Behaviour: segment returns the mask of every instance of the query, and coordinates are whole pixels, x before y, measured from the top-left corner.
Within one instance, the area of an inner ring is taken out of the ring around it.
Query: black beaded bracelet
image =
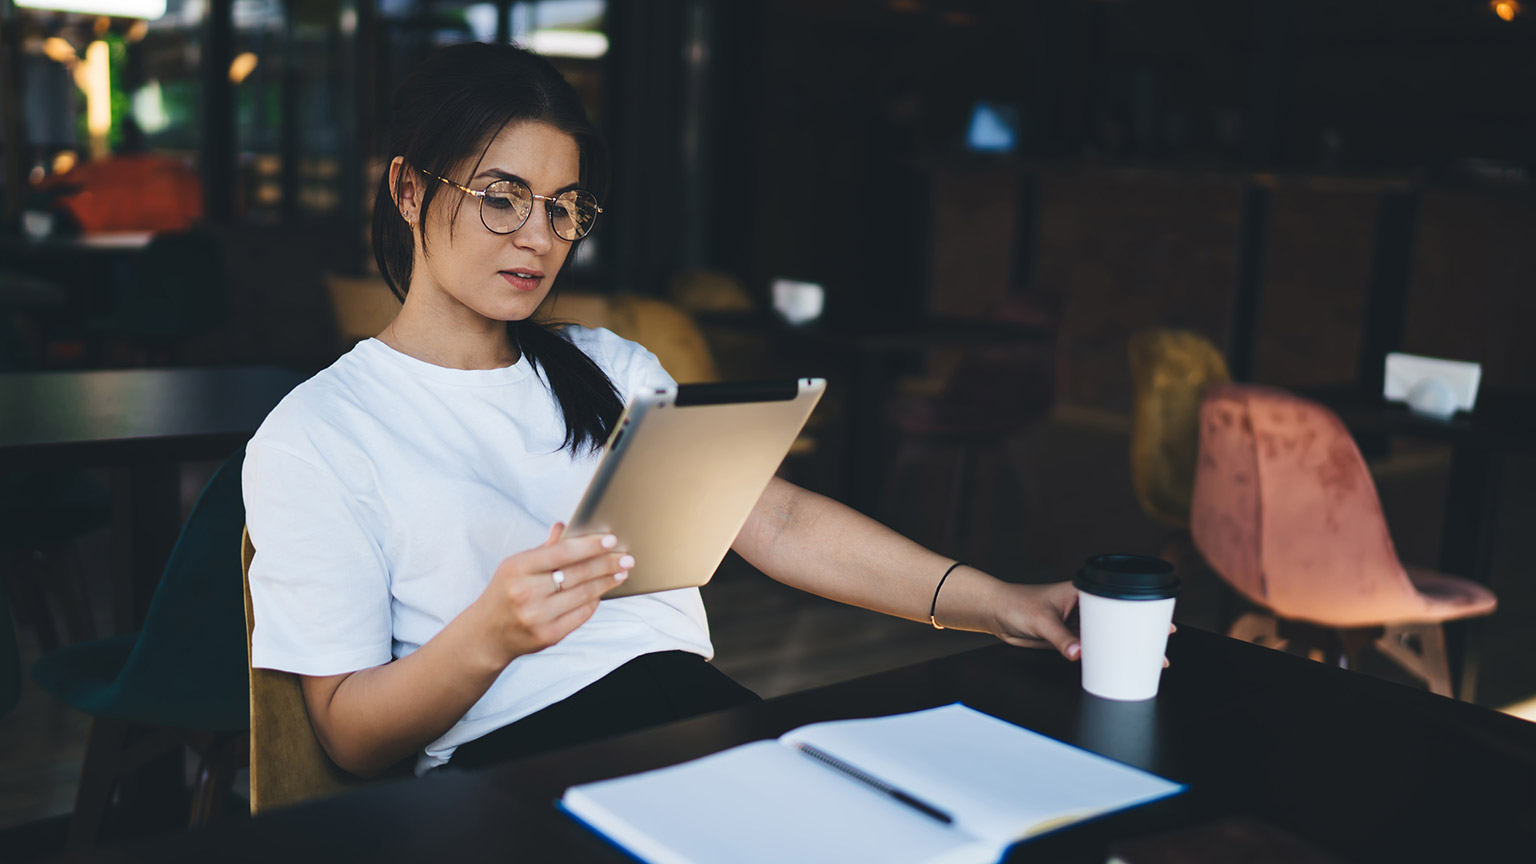
[[[937,599],[944,583],[952,572],[956,569],[962,566],[968,566],[964,561],[956,561],[947,569],[939,581],[934,593],[930,609],[930,622],[935,629],[947,629],[936,621],[936,609]]]

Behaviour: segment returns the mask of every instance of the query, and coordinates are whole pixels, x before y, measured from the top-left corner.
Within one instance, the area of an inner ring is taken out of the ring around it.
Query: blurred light
[[[1488,4],[1493,12],[1500,18],[1505,21],[1512,21],[1523,11],[1518,0],[1494,0]]]
[[[44,40],[42,47],[44,54],[54,61],[72,68],[80,59],[74,46],[66,40],[60,37],[54,36]]]
[[[86,48],[84,60],[76,65],[74,72],[75,81],[86,97],[86,113],[87,127],[91,140],[91,151],[94,158],[106,155],[108,151],[107,137],[111,126],[111,105],[109,49],[106,42],[98,40],[90,43]]]
[[[256,68],[258,64],[258,57],[253,52],[242,52],[233,59],[230,65],[228,74],[230,82],[237,85],[243,82]]]
[[[1536,697],[1532,697],[1522,702],[1511,704],[1498,709],[1500,712],[1532,721],[1536,721]]]
[[[476,3],[464,7],[463,13],[466,22],[477,41],[490,41],[495,37],[499,16],[499,11],[494,3]]]
[[[165,109],[163,95],[158,80],[151,79],[133,94],[131,102],[132,113],[140,129],[149,134],[155,134],[163,131],[170,125],[170,119]]]
[[[133,18],[157,19],[164,15],[166,7],[166,0],[15,0],[15,6],[22,8],[29,8]]]
[[[54,155],[52,167],[53,174],[62,174],[67,173],[74,168],[78,161],[78,156],[73,150],[63,150]]]
[[[534,30],[516,40],[522,46],[538,54],[549,57],[562,57],[589,59],[603,57],[608,51],[608,39],[604,33],[593,31],[555,30]]]
[[[129,28],[125,35],[126,42],[135,43],[142,41],[147,35],[149,30],[149,26],[146,20],[141,19],[134,22]]]

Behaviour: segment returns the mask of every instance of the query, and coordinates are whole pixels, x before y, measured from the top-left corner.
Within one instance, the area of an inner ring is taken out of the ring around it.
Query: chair
[[[1438,694],[1453,695],[1442,622],[1488,615],[1497,607],[1496,595],[1478,583],[1431,571],[1404,567],[1398,560],[1367,465],[1340,418],[1324,406],[1274,388],[1226,383],[1210,386],[1201,405],[1199,459],[1190,514],[1193,542],[1220,577],[1256,607],[1233,623],[1229,636],[1266,643],[1355,668],[1371,644]]]
[[[978,464],[983,455],[995,454],[1007,461],[1006,445],[1026,424],[1047,416],[1054,402],[1057,370],[1054,307],[1046,298],[1017,293],[992,310],[991,320],[1023,324],[1044,324],[1052,329],[1051,338],[966,349],[934,393],[905,393],[892,397],[886,405],[886,418],[896,435],[896,449],[881,500],[893,502],[898,484],[917,462],[935,453],[954,452],[944,539],[946,553],[963,555]],[[1028,484],[1021,484],[1027,494],[1033,494]]]
[[[1133,389],[1130,459],[1132,486],[1143,512],[1168,528],[1159,556],[1175,565],[1181,572],[1190,573],[1204,569],[1190,545],[1189,518],[1198,451],[1200,400],[1208,385],[1231,380],[1223,354],[1206,336],[1191,330],[1153,327],[1135,331],[1128,341],[1128,357]],[[1225,626],[1230,613],[1228,596],[1221,594],[1215,607],[1219,626]]]
[[[250,749],[249,753],[250,807],[252,814],[311,799],[339,793],[367,782],[344,771],[330,760],[311,726],[298,674],[251,667],[249,650],[255,622],[250,590],[249,569],[256,552],[247,531],[242,531],[241,560],[246,628],[247,665],[250,683],[249,700]]]
[[[694,318],[674,304],[664,300],[627,293],[607,295],[584,292],[565,292],[553,297],[542,318],[552,323],[567,322],[591,328],[608,328],[617,335],[641,344],[655,354],[669,374],[680,383],[714,382],[720,380],[720,374],[712,353]]]
[[[699,268],[675,271],[666,281],[665,295],[668,300],[696,320],[724,380],[758,380],[785,376],[780,370],[768,328],[760,315],[756,303],[738,278],[728,272]],[[828,402],[824,400],[813,415],[808,427],[821,422]],[[813,443],[803,434],[797,443],[804,451]]]
[[[156,234],[134,264],[111,314],[87,319],[84,329],[109,345],[126,346],[136,365],[170,361],[180,343],[213,328],[223,322],[227,307],[227,284],[224,268],[224,257],[219,236],[207,230],[187,230]],[[122,359],[109,351],[109,359]]]
[[[383,331],[401,309],[401,304],[389,289],[387,284],[380,276],[351,276],[327,272],[325,281],[336,327],[338,351],[344,354],[360,341],[375,336]]]
[[[237,771],[247,760],[248,688],[239,633],[241,613],[233,552],[245,520],[240,479],[244,449],[224,461],[204,488],[183,527],[139,632],[72,645],[43,655],[32,667],[33,680],[45,691],[94,718],[67,842],[75,850],[96,843],[119,782],[173,749],[189,744],[200,757],[189,822],[196,825],[208,821],[220,808]]]
[[[1208,384],[1231,380],[1223,354],[1203,335],[1190,330],[1151,328],[1136,331],[1129,340],[1128,351],[1134,398],[1131,437],[1132,486],[1145,513],[1172,529],[1187,531],[1198,448],[1200,399]]]

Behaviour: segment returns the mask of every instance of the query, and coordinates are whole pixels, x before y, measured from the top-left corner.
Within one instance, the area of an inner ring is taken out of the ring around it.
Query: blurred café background
[[[0,0],[0,380],[53,383],[100,370],[267,370],[290,387],[384,326],[395,307],[373,265],[367,231],[392,87],[433,46],[465,40],[516,42],[548,55],[575,86],[612,145],[614,174],[600,223],[560,279],[552,316],[607,327],[651,346],[681,381],[824,375],[830,391],[784,465],[786,477],[849,502],[937,549],[1021,582],[1066,578],[1091,553],[1190,551],[1186,514],[1167,517],[1146,490],[1140,424],[1134,340],[1177,332],[1213,348],[1224,376],[1330,400],[1379,401],[1390,351],[1481,364],[1480,408],[1444,424],[1350,421],[1402,561],[1460,571],[1496,592],[1500,606],[1453,650],[1475,660],[1457,695],[1490,707],[1536,715],[1536,585],[1521,544],[1536,509],[1536,425],[1520,419],[1536,385],[1536,196],[1536,3],[1513,0],[668,0]],[[120,603],[137,517],[123,467],[102,456],[21,483],[29,450],[3,467],[0,573],[14,620],[19,668],[74,642],[135,632]],[[730,556],[706,591],[721,666],[767,697],[988,642],[795,595]],[[18,704],[0,720],[0,846],[41,858],[63,850],[94,719],[23,674]],[[1221,631],[1231,622],[1232,593],[1196,554],[1184,554],[1180,622]],[[223,458],[209,446],[174,455],[179,525]],[[186,799],[107,819],[102,841],[185,825]],[[1401,677],[1392,663],[1351,658],[1357,672]],[[0,403],[0,425],[47,425]],[[239,788],[211,818],[240,818]],[[44,525],[47,502],[74,502]],[[1490,411],[1516,419],[1488,433]]]

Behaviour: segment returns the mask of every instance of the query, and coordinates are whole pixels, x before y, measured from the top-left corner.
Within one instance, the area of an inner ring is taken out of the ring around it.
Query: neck
[[[446,368],[473,370],[504,368],[516,364],[520,355],[507,339],[505,322],[483,319],[474,326],[465,327],[461,321],[449,326],[447,322],[423,320],[429,316],[414,312],[409,301],[378,337],[383,342],[394,350],[430,364]]]

